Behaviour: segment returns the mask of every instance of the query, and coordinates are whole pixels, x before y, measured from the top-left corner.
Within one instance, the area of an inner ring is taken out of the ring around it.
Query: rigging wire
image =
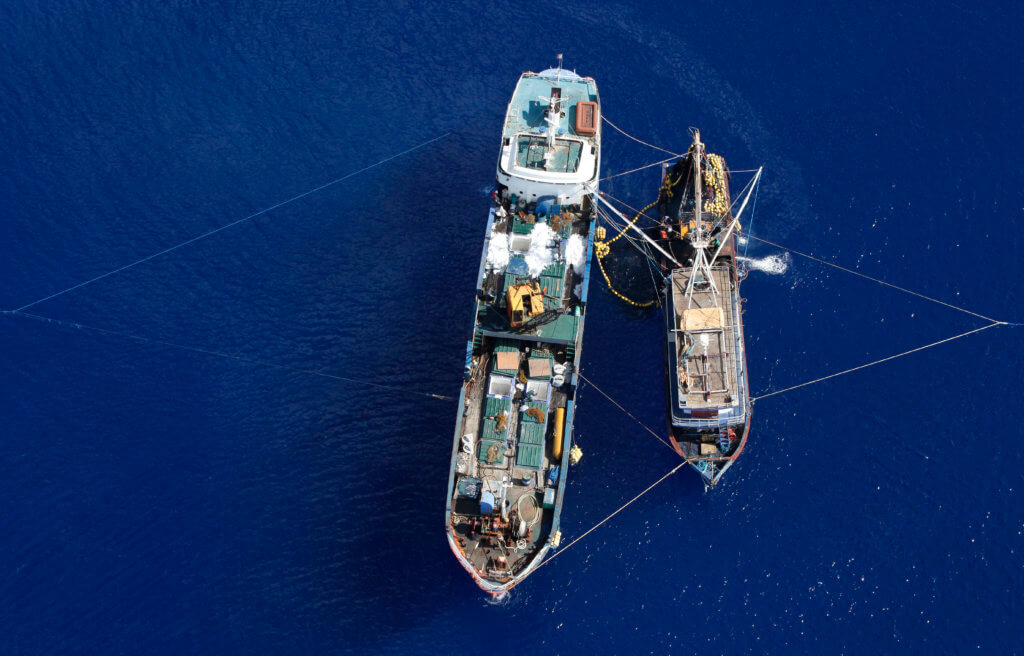
[[[625,234],[626,240],[631,244],[643,255],[648,259],[646,270],[647,268],[654,292],[655,300],[655,305],[661,307],[660,296],[660,288],[655,277],[654,270],[660,269],[660,265],[646,241],[642,241]],[[615,221],[610,214],[606,213],[596,206],[595,208],[599,216],[617,229],[625,232],[626,228]]]
[[[151,260],[155,258],[206,238],[226,229],[247,221],[329,187],[409,153],[449,136],[449,132],[355,171],[242,218],[130,263],[95,277],[16,308],[13,312],[19,312],[87,285]]]
[[[626,409],[620,404],[588,379],[581,373],[577,371],[577,375],[585,382],[596,390],[610,402],[632,419],[654,437],[661,442],[667,447],[675,452],[675,450],[670,443],[657,434],[654,430],[650,428]]]
[[[620,173],[615,174],[599,179],[599,182],[637,172],[649,168],[669,162],[677,158],[677,156],[673,156],[671,157]]]
[[[969,331],[920,347],[836,373],[779,390],[772,391],[752,398],[751,402],[807,386],[920,351],[1000,325],[1019,326],[1020,324],[998,320],[899,286],[867,275],[817,257],[791,249],[775,242],[754,236],[747,232],[741,232],[740,234],[749,239],[755,239],[762,242],[871,281],[974,316],[990,322],[988,325]],[[605,196],[649,219],[655,220],[626,203],[606,193]],[[755,209],[757,192],[760,184],[755,189]]]
[[[768,240],[750,235],[747,231],[740,234],[750,239],[754,239],[792,253],[874,282],[950,308],[995,323],[1005,323],[992,318],[925,295],[876,278],[811,255],[798,251]]]
[[[557,557],[579,542],[639,499],[688,464],[688,461],[683,461],[663,476],[592,527],[563,547],[556,551],[534,569],[534,572],[553,561]]]
[[[157,345],[269,367],[293,372],[322,377],[405,394],[415,394],[438,400],[455,401],[455,397],[418,391],[405,387],[391,386],[322,372],[318,370],[304,369],[288,365],[197,347],[156,339],[125,332],[117,331],[59,319],[14,310],[0,312],[2,314],[21,317],[68,328],[80,329],[106,335],[129,339],[143,343]]]
[[[807,386],[882,363],[952,341],[957,339],[1001,325],[1013,325],[1006,322],[995,321],[988,325],[955,335],[951,337],[868,363],[796,385],[767,393],[751,398],[751,404],[755,401]]]
[[[621,228],[620,233],[608,241],[598,240],[594,241],[594,256],[597,261],[598,267],[606,283],[608,290],[614,295],[623,301],[635,307],[643,308],[655,305],[661,305],[656,291],[654,300],[643,302],[636,301],[626,296],[615,288],[605,268],[603,259],[610,253],[610,245],[620,238],[625,236],[627,240],[633,243],[630,238],[626,233],[627,229],[631,223],[635,222],[639,217],[635,217],[632,221]]]
[[[682,157],[683,155],[674,152],[649,143],[639,139],[629,134],[613,123],[602,113],[601,118],[607,123],[616,130],[628,138],[641,144],[668,154],[673,156],[673,158]]]
[[[606,221],[613,227],[621,232],[624,238],[628,241],[639,251],[643,254],[654,264],[658,264],[646,242],[640,240],[625,233],[628,229],[625,225],[616,221],[611,215],[597,207],[596,208],[597,214]]]
[[[661,308],[661,292],[664,286],[659,286],[654,271],[657,270],[660,272],[660,265],[654,256],[649,244],[645,241],[639,242],[648,261],[646,268],[652,283],[652,287],[657,303],[657,307]],[[636,241],[630,242],[636,245]],[[662,281],[664,284],[664,278],[662,275]]]
[[[750,219],[748,226],[748,231],[752,229],[754,221],[756,217],[756,208],[757,200],[760,184],[760,178],[758,184],[754,191],[754,199],[751,212]],[[744,245],[744,249],[742,257],[745,259],[747,258],[747,252],[749,248],[750,240],[748,236],[746,243]]]
[[[740,192],[735,198],[731,198],[730,211],[736,207],[748,193],[751,186],[756,180],[759,188],[760,181],[760,177],[753,177],[745,183]]]
[[[607,193],[602,191],[601,194],[606,197],[616,202],[630,210],[631,212],[648,219],[658,224],[658,220],[648,215],[642,211],[615,197]]]
[[[1007,324],[988,316],[980,314],[903,287],[867,275],[806,253],[801,252],[772,241],[752,235],[746,231],[738,232],[742,236],[762,242],[792,253],[863,278],[871,281],[906,293],[994,323]],[[654,221],[655,219],[607,193],[603,193],[606,197],[617,202],[644,217]]]

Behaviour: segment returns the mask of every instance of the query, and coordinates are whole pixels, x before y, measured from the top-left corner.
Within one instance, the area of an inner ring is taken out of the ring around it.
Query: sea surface
[[[1024,585],[1024,432],[1020,424],[1024,328],[1002,326],[756,403],[750,443],[719,489],[706,493],[696,473],[684,469],[536,573],[500,604],[487,601],[451,555],[444,537],[444,505],[456,403],[425,395],[457,396],[503,115],[519,73],[564,64],[598,80],[605,115],[631,135],[679,153],[691,127],[736,170],[766,167],[749,229],[753,234],[1001,321],[1022,322],[1022,19],[1020,3],[526,3],[518,2],[264,3],[12,2],[0,5],[0,307],[50,319],[0,314],[0,654],[710,654],[1021,653]],[[988,321],[750,241],[753,269],[743,288],[750,377],[755,394],[801,383],[984,326]],[[593,389],[583,386],[575,428],[585,458],[571,470],[562,530],[569,542],[677,465],[679,459]],[[598,277],[592,282],[582,372],[648,426],[664,434],[661,317],[621,305]],[[621,173],[665,156],[605,127],[604,174]],[[639,207],[655,198],[658,167],[603,182],[608,194]],[[616,284],[639,297],[651,291],[648,275],[619,250],[612,266]],[[235,225],[111,275],[112,271],[237,221]]]

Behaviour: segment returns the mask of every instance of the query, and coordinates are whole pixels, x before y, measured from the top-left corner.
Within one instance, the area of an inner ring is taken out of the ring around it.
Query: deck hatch
[[[543,461],[544,448],[543,445],[525,444],[521,443],[517,451],[516,462],[516,466],[534,469],[538,469],[541,465]]]

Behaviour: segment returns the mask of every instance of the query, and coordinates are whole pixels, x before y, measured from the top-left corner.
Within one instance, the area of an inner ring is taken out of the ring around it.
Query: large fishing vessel
[[[559,526],[570,459],[580,452],[571,442],[593,239],[594,217],[591,189],[596,189],[600,167],[600,102],[594,80],[563,69],[522,74],[507,109],[497,167],[497,185],[488,219],[477,283],[472,339],[467,343],[466,362],[455,430],[445,516],[448,541],[456,557],[483,590],[499,596],[527,577],[560,542]]]
[[[743,328],[739,270],[735,245],[738,220],[750,197],[749,190],[734,217],[729,186],[730,176],[723,157],[706,153],[698,131],[693,129],[693,143],[685,157],[666,170],[658,202],[661,225],[654,230],[661,252],[666,282],[663,294],[666,340],[665,372],[668,428],[671,444],[701,475],[707,485],[714,486],[742,452],[748,438],[752,407],[750,402]],[[748,188],[753,190],[760,175],[760,169]]]

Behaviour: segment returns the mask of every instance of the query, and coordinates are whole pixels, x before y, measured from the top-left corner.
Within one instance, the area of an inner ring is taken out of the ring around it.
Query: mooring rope
[[[753,205],[751,211],[750,220],[748,224],[748,231],[752,230],[755,218],[756,218],[756,207],[760,184],[760,180],[759,178],[757,186],[754,191]],[[742,257],[746,259],[750,243],[750,238],[748,237],[744,245],[744,249]]]
[[[596,207],[597,214],[612,226],[620,231],[619,237],[623,237],[649,260],[647,268],[654,293],[654,300],[646,302],[637,302],[625,296],[613,287],[603,263],[604,256],[598,254],[597,261],[602,275],[605,279],[609,290],[618,298],[636,307],[649,307],[653,305],[661,307],[659,288],[652,271],[652,267],[659,268],[658,263],[646,242],[642,242],[626,234],[628,227],[615,222],[610,215],[602,211],[600,207]]]
[[[672,159],[684,156],[674,152],[649,143],[639,139],[631,135],[620,128],[609,120],[603,113],[601,118],[612,127],[628,138],[641,144],[673,156]]]
[[[13,312],[20,312],[38,304],[57,297],[138,265],[175,250],[206,238],[224,230],[247,221],[346,180],[409,153],[449,136],[452,133],[446,133],[391,156],[324,184],[242,218],[160,251],[108,272],[16,308]]]
[[[600,179],[599,182],[622,176],[626,175],[659,165],[664,164],[677,158],[679,156],[673,156],[671,157],[623,172],[611,175]]]
[[[1000,325],[1011,326],[1021,326],[1017,323],[1001,321],[897,285],[890,283],[811,255],[787,247],[772,241],[751,235],[747,232],[737,233],[749,239],[754,239],[781,249],[871,281],[988,321],[988,325],[969,331],[920,347],[820,378],[779,390],[766,393],[752,398],[751,402],[817,383],[923,350]],[[611,199],[647,218],[651,218],[622,201],[604,193],[606,197]]]
[[[995,319],[920,293],[867,275],[806,253],[801,252],[771,241],[742,232],[741,234],[749,239],[753,239],[820,263],[874,282],[912,295],[991,322],[1002,323]]]
[[[640,420],[627,410],[620,404],[579,372],[577,372],[578,376],[597,391],[609,401],[637,423],[640,426],[674,452],[676,451],[669,442],[664,439]]]
[[[561,547],[535,568],[534,572],[553,561],[557,557],[565,552],[584,538],[610,520],[675,473],[680,469],[688,464],[688,461],[683,461],[666,474],[592,527],[563,547]]]
[[[641,242],[641,240],[626,234],[626,240],[642,255],[647,258],[647,273],[650,278],[650,284],[654,291],[654,295],[658,308],[662,303],[659,294],[659,289],[653,271],[655,269],[660,270],[660,266],[646,242]],[[597,215],[609,223],[608,224],[617,230],[628,230],[626,226],[616,222],[607,212],[602,211],[600,207],[596,207]]]
[[[658,224],[658,219],[653,217],[615,197],[602,190],[601,195],[614,201],[627,208],[632,212],[650,220]]]
[[[863,369],[936,346],[1000,325],[1015,325],[1005,322],[996,321],[982,327],[958,334],[951,337],[868,363],[796,385],[770,392],[751,398],[752,403],[761,399],[780,394]]]
[[[288,365],[197,347],[147,337],[135,334],[96,327],[77,322],[58,319],[14,310],[0,312],[2,314],[21,317],[68,328],[80,329],[106,335],[129,339],[143,343],[158,345],[213,356],[299,373],[327,378],[404,394],[415,394],[438,400],[455,401],[455,397],[418,391],[407,387],[389,386],[365,380],[349,378],[316,370],[304,369]]]

